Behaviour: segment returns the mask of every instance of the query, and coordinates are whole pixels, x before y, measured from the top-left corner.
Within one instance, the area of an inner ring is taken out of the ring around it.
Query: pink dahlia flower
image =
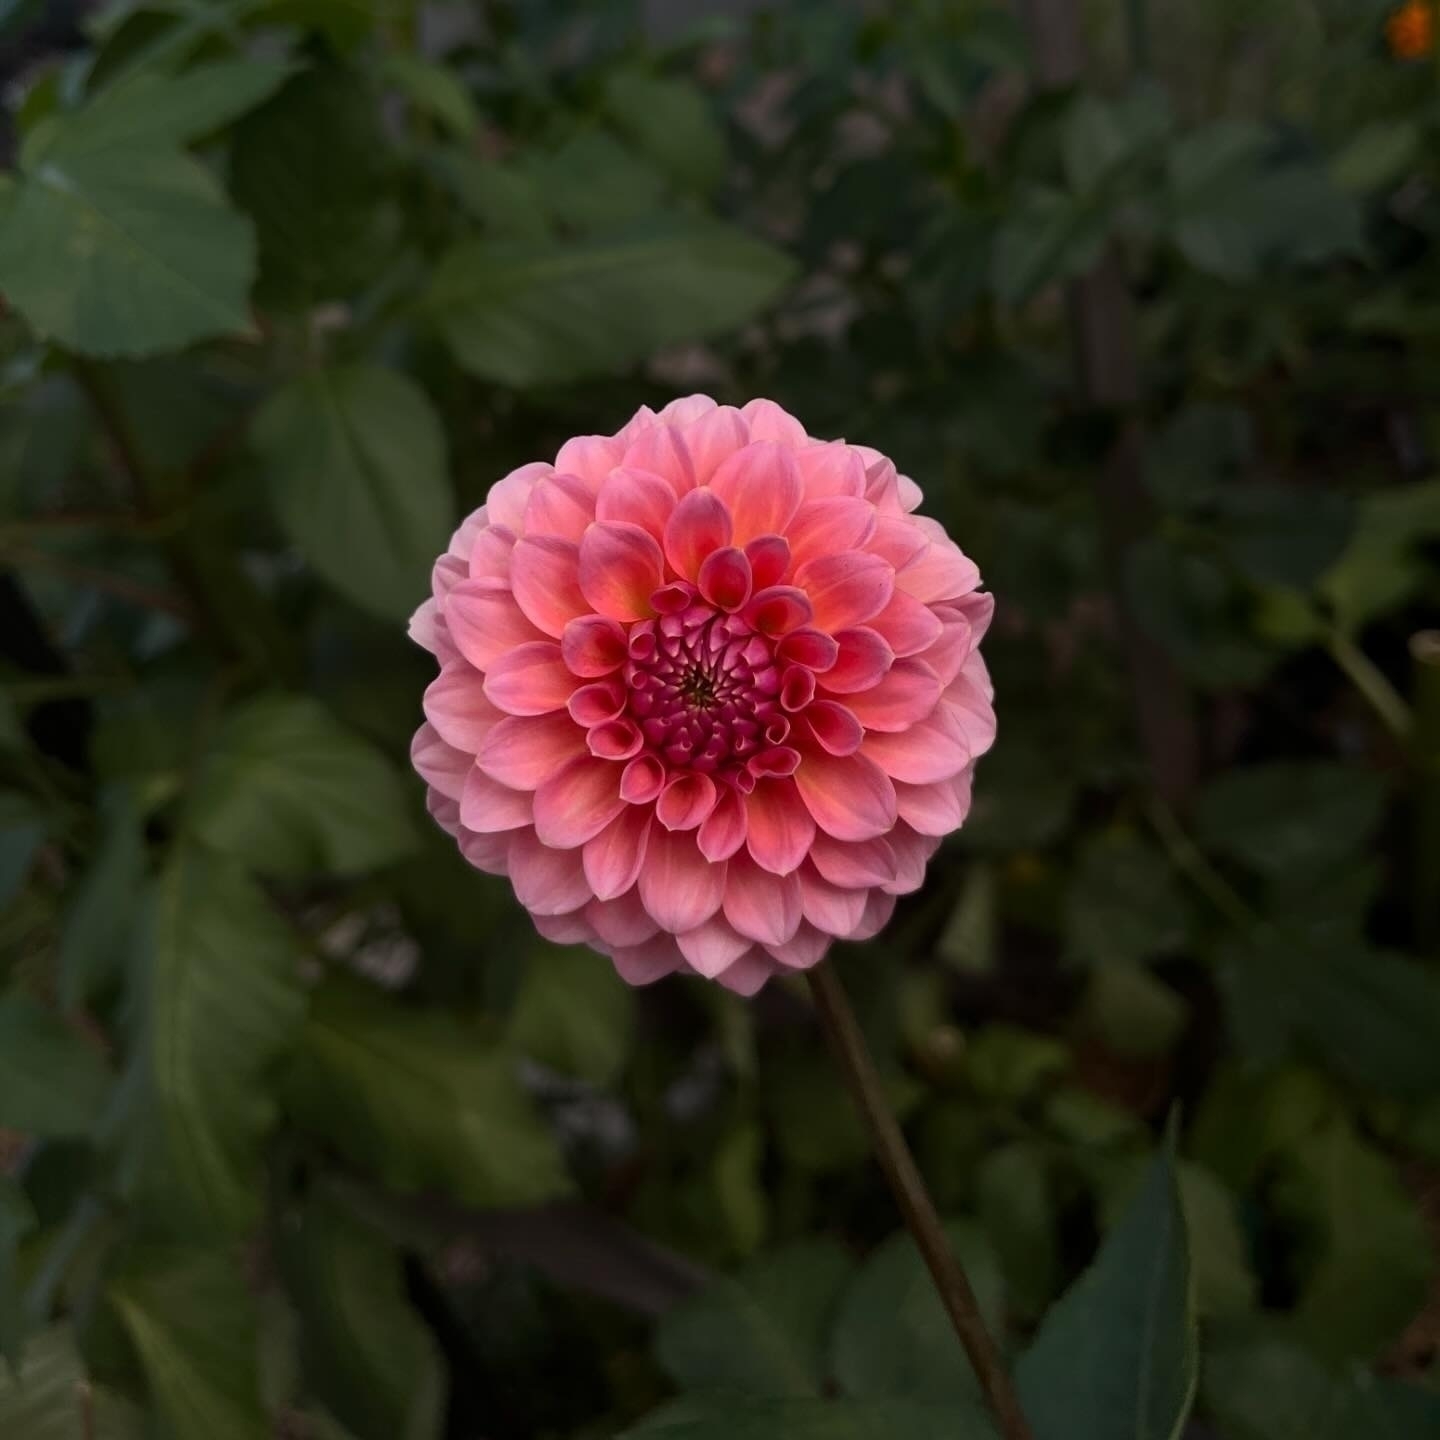
[[[993,692],[977,646],[994,610],[975,567],[934,520],[914,514],[922,492],[874,449],[813,438],[776,403],[759,399],[738,410],[692,395],[656,413],[645,407],[616,435],[572,438],[551,463],[527,464],[498,481],[434,566],[433,595],[415,614],[411,634],[440,661],[411,752],[435,817],[479,870],[506,875],[546,938],[595,947],[636,985],[685,969],[750,995],[777,972],[814,966],[835,939],[868,939],[888,921],[898,895],[917,889],[933,851],[967,816],[974,762],[994,741]]]

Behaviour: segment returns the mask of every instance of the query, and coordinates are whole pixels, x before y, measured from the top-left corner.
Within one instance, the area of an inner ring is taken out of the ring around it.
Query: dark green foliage
[[[886,450],[981,568],[999,604],[984,650],[996,685],[1000,743],[978,769],[972,814],[882,936],[836,955],[885,1079],[1042,1440],[1440,1440],[1435,1317],[1440,1054],[1433,755],[1406,642],[1440,613],[1436,68],[1387,53],[1384,0],[1088,4],[1083,79],[1037,91],[1025,7],[985,0],[701,7],[618,0],[256,0],[90,5],[74,51],[51,53],[46,6],[0,2],[8,167],[0,185],[0,1437],[27,1440],[996,1440],[971,1373],[846,1103],[798,979],[747,1002],[696,981],[631,991],[602,956],[540,940],[502,882],[472,870],[428,818],[405,754],[431,668],[403,630],[454,527],[506,471],[698,387],[729,403],[771,395],[810,429]]]

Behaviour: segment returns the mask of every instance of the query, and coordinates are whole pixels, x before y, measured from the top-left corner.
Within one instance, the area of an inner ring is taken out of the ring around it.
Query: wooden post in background
[[[1140,741],[1156,788],[1171,806],[1183,810],[1195,785],[1199,759],[1194,710],[1183,679],[1166,651],[1140,627],[1124,593],[1124,575],[1129,551],[1152,527],[1152,506],[1142,478],[1141,389],[1137,349],[1135,308],[1119,253],[1112,242],[1095,266],[1068,286],[1067,301],[1080,392],[1088,406],[1111,413],[1118,428],[1113,447],[1096,479],[1096,497],[1118,628],[1131,676]],[[1085,51],[1079,0],[1021,0],[1039,85],[1047,90],[1068,87],[1083,78]]]

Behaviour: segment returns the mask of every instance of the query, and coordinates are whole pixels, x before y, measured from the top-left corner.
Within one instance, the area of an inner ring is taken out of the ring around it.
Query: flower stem
[[[996,1344],[986,1329],[973,1288],[946,1238],[935,1206],[885,1095],[883,1085],[853,1009],[833,965],[823,963],[806,973],[824,1030],[870,1134],[874,1151],[908,1227],[932,1276],[941,1299],[1005,1440],[1033,1440],[1033,1434]]]
[[[1331,656],[1395,737],[1403,743],[1408,742],[1413,726],[1413,718],[1406,702],[1384,674],[1348,635],[1336,629],[1329,639],[1328,646]]]

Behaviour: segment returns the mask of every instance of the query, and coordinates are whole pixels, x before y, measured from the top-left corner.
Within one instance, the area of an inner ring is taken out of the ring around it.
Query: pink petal
[[[967,595],[957,602],[959,607],[971,626],[974,644],[978,645],[989,629],[994,614],[996,602],[993,594],[986,592]]]
[[[766,777],[780,777],[792,775],[797,769],[801,759],[800,752],[789,746],[775,746],[761,751],[750,758],[746,763],[746,767],[750,774],[757,778]]]
[[[904,513],[899,496],[896,467],[887,457],[867,467],[865,497],[882,512],[897,515]]]
[[[718,984],[746,998],[750,998],[757,993],[775,973],[775,965],[760,947],[753,947],[715,978]]]
[[[658,418],[655,412],[647,405],[642,404],[628,422],[616,434],[614,438],[623,445],[628,446],[634,443],[641,435],[654,426]]]
[[[577,911],[557,916],[531,915],[531,920],[538,934],[552,943],[561,945],[588,944],[596,939],[596,932],[586,919],[583,911]]]
[[[479,833],[491,833],[531,826],[533,811],[531,794],[510,789],[493,780],[475,764],[467,774],[460,802],[460,822],[469,830]]]
[[[868,893],[864,921],[851,933],[850,940],[861,941],[871,939],[882,931],[893,916],[896,905],[895,897],[880,891],[873,890]]]
[[[751,565],[753,588],[759,590],[778,585],[783,579],[791,564],[789,543],[784,537],[777,535],[761,535],[750,540],[744,547],[744,552]]]
[[[645,529],[627,522],[597,522],[588,529],[579,547],[579,588],[595,611],[620,621],[635,621],[652,615],[650,595],[664,580],[664,563],[660,547]]]
[[[728,612],[740,610],[750,598],[752,582],[750,564],[744,553],[734,547],[723,547],[712,552],[701,565],[698,577],[699,592],[710,604]]]
[[[475,868],[491,875],[508,875],[511,842],[520,831],[481,833],[462,829],[459,833],[459,848],[466,861]]]
[[[928,603],[961,597],[975,590],[981,581],[978,569],[942,531],[938,536],[932,536],[931,547],[897,574],[895,585],[921,602]]]
[[[734,454],[721,465],[711,480],[711,489],[726,505],[732,517],[735,542],[741,544],[757,536],[783,533],[804,497],[802,483],[791,452],[773,441],[757,441]]]
[[[814,558],[796,571],[795,583],[806,592],[814,609],[815,627],[832,633],[861,624],[883,610],[893,592],[896,577],[890,565],[879,557],[860,551],[848,551]]]
[[[644,745],[644,737],[637,724],[629,718],[623,717],[591,727],[585,735],[585,743],[591,754],[606,759],[627,761],[638,755]]]
[[[707,860],[714,862],[728,860],[746,841],[746,804],[735,791],[727,787],[721,794],[715,808],[701,826],[697,838],[698,847]]]
[[[673,426],[680,427],[688,425],[716,409],[716,402],[709,396],[702,393],[697,393],[670,401],[659,413],[658,419]]]
[[[552,467],[543,463],[530,463],[517,468],[492,485],[486,497],[485,507],[490,524],[504,527],[517,536],[523,533],[525,508],[531,491],[539,481],[553,473]]]
[[[417,644],[431,653],[438,656],[441,650],[442,642],[437,632],[439,613],[437,600],[433,597],[421,603],[411,616],[407,629],[408,637]]]
[[[666,776],[664,765],[653,755],[640,755],[628,763],[622,775],[620,791],[627,802],[633,805],[645,805],[655,800],[661,792]]]
[[[446,743],[428,721],[420,726],[413,739],[410,752],[412,766],[428,784],[446,798],[458,801],[462,796],[465,780],[473,762],[472,755]]]
[[[671,566],[678,574],[692,581],[697,578],[703,561],[714,551],[729,545],[734,527],[726,505],[708,488],[687,493],[677,504],[667,524],[664,540],[665,554]]]
[[[741,408],[741,414],[747,422],[752,440],[768,440],[777,442],[793,449],[808,443],[809,438],[800,422],[775,402],[767,399],[755,398]]]
[[[590,728],[616,719],[624,710],[627,693],[623,684],[618,678],[608,678],[578,688],[570,695],[566,709],[577,724]]]
[[[700,772],[679,773],[669,780],[656,802],[655,817],[670,831],[688,831],[698,828],[714,810],[718,800],[717,788],[709,776]]]
[[[559,645],[549,642],[539,642],[520,646],[497,659],[485,675],[484,691],[487,698],[503,711],[515,715],[539,715],[563,708],[576,687],[575,679],[563,662]]]
[[[956,611],[943,607],[956,618],[942,618],[942,633],[925,653],[926,662],[935,670],[943,686],[948,687],[960,673],[973,648],[974,643],[972,630],[967,620]]]
[[[480,536],[490,524],[490,517],[487,508],[483,505],[463,519],[452,535],[446,552],[468,566],[469,557]]]
[[[869,627],[884,637],[897,657],[903,657],[922,654],[939,639],[943,630],[942,621],[933,610],[902,590],[897,588],[886,607],[869,621]]]
[[[834,838],[853,841],[872,839],[887,833],[896,822],[896,802],[892,782],[881,767],[862,752],[848,757],[833,757],[817,751],[806,756],[794,781],[807,808],[819,828]]]
[[[618,898],[606,900],[591,900],[582,913],[601,940],[614,947],[631,947],[642,944],[658,933],[658,927],[643,906],[636,891],[632,888]]]
[[[546,636],[531,623],[516,603],[509,586],[497,581],[467,579],[453,587],[445,600],[444,619],[450,636],[464,658],[478,669],[485,670],[503,653],[520,645],[544,641]]]
[[[534,822],[537,836],[544,844],[562,849],[575,848],[594,838],[624,810],[629,808],[619,793],[620,766],[615,763],[586,755],[570,762],[543,782],[535,791]]]
[[[868,731],[900,732],[928,716],[939,702],[941,693],[940,681],[932,669],[920,659],[898,659],[885,676],[871,689],[846,696],[846,704]]]
[[[874,530],[876,519],[874,507],[865,500],[837,496],[806,501],[800,506],[789,526],[787,534],[794,564],[797,568],[814,558],[862,548]]]
[[[425,716],[445,742],[474,756],[491,729],[504,715],[485,695],[482,675],[463,663],[443,669],[425,690],[422,703]]]
[[[602,482],[595,505],[595,518],[605,522],[627,522],[639,525],[657,541],[663,541],[668,521],[676,505],[676,494],[669,481],[660,475],[640,468],[617,468]]]
[[[892,779],[912,784],[927,784],[949,779],[961,770],[971,758],[970,746],[958,719],[943,702],[928,716],[901,733],[868,733],[862,752],[882,768]]]
[[[783,945],[770,945],[765,947],[768,953],[788,969],[806,970],[823,960],[832,943],[831,937],[803,922],[794,937]]]
[[[868,889],[840,887],[825,879],[811,863],[798,871],[803,915],[810,925],[830,936],[846,938],[862,921]]]
[[[744,617],[750,625],[762,634],[773,637],[782,636],[810,622],[813,617],[812,605],[805,591],[796,587],[773,586],[754,594],[745,608]]]
[[[776,875],[790,874],[802,863],[815,836],[815,826],[792,778],[758,779],[753,792],[745,800],[747,849],[758,865]]]
[[[776,648],[776,657],[780,662],[799,664],[817,672],[828,672],[835,664],[839,655],[839,646],[835,638],[817,630],[803,629],[791,632],[784,637]]]
[[[606,828],[583,846],[583,866],[587,881],[600,900],[612,900],[626,893],[634,885],[646,855],[652,819],[649,809],[628,805]]]
[[[815,443],[796,451],[795,458],[803,480],[807,497],[813,499],[835,496],[863,498],[865,486],[865,464],[859,453],[843,441]]]
[[[558,471],[578,476],[596,486],[620,462],[626,446],[614,437],[593,435],[575,437],[565,442],[557,455],[554,468]]]
[[[758,943],[782,944],[794,936],[802,918],[799,880],[794,873],[780,877],[758,866],[747,856],[742,853],[730,860],[723,905],[725,917],[738,933]]]
[[[623,467],[650,472],[662,478],[670,488],[672,501],[676,495],[683,494],[695,486],[694,468],[684,436],[674,424],[657,424],[640,434],[626,451],[622,461]]]
[[[719,406],[684,426],[682,432],[691,459],[696,485],[707,485],[719,466],[750,442],[748,426],[738,410],[728,406]]]
[[[783,709],[790,712],[803,710],[815,696],[816,682],[814,672],[802,666],[795,665],[787,667],[783,674],[780,695],[780,702]]]
[[[621,667],[627,656],[627,636],[617,622],[604,616],[588,615],[572,619],[565,627],[562,639],[562,658],[573,674],[580,677],[593,678],[610,674]]]
[[[870,689],[880,681],[890,668],[895,657],[887,641],[868,626],[841,631],[834,636],[839,650],[835,664],[825,672],[821,681],[822,688],[835,694],[849,694]]]
[[[520,609],[545,634],[559,638],[570,620],[590,611],[578,581],[578,548],[575,543],[549,536],[520,539],[514,547],[510,568],[510,584]]]
[[[495,724],[476,753],[476,761],[488,776],[502,784],[518,790],[534,790],[549,776],[586,752],[585,734],[563,710],[537,717],[506,716]]]
[[[676,937],[679,949],[692,969],[706,978],[715,978],[751,948],[752,941],[740,935],[721,916],[714,916],[701,925]]]
[[[920,835],[905,824],[897,824],[889,838],[896,855],[897,866],[895,879],[884,887],[886,893],[896,895],[912,893],[923,885],[927,863],[940,844],[940,838]]]
[[[524,531],[527,536],[552,535],[577,543],[587,527],[595,519],[596,507],[595,495],[583,479],[576,475],[557,473],[540,481],[531,491],[525,508]]]
[[[518,537],[516,533],[504,527],[490,526],[479,535],[470,553],[466,576],[471,579],[494,579],[509,584],[513,553]]]
[[[684,962],[673,936],[658,934],[651,939],[635,947],[617,947],[611,956],[612,962],[622,979],[633,986],[648,985],[680,969]]]
[[[930,543],[926,534],[910,518],[891,515],[877,515],[875,532],[864,548],[889,561],[897,572],[903,568],[928,549]]]
[[[969,769],[953,779],[920,786],[896,783],[898,817],[918,833],[941,838],[959,828],[968,813],[970,798]]]
[[[542,844],[533,830],[523,830],[512,839],[509,857],[509,874],[515,893],[523,906],[537,916],[565,914],[580,908],[592,898],[592,892],[584,874],[579,851],[553,849]]]
[[[908,513],[917,509],[924,502],[924,493],[920,486],[910,476],[900,475],[897,478],[897,487],[901,506]]]
[[[864,729],[851,708],[833,701],[815,700],[804,712],[803,719],[816,741],[825,751],[834,756],[845,756],[853,754],[859,749],[864,737]]]
[[[676,934],[695,929],[719,909],[723,897],[727,864],[713,864],[698,852],[694,836],[688,832],[674,833],[657,827],[652,830],[645,863],[639,875],[640,894],[647,910],[663,929]]]
[[[820,875],[832,884],[845,888],[867,889],[890,882],[894,877],[897,866],[893,850],[884,837],[864,842],[843,842],[817,832],[810,857]]]

